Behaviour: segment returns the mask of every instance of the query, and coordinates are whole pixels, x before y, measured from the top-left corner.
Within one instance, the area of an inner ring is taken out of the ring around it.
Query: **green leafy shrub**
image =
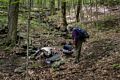
[[[120,5],[120,0],[98,0],[98,3],[101,5],[109,6],[113,6]]]
[[[120,69],[120,64],[113,64],[112,67],[116,69]]]

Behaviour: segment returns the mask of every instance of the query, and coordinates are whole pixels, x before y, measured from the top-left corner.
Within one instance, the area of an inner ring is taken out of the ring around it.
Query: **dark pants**
[[[83,41],[78,41],[75,46],[75,52],[76,50],[75,55],[75,62],[79,62],[80,56],[81,54],[81,50]]]

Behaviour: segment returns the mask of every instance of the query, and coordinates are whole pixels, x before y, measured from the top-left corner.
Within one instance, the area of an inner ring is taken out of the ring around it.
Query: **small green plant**
[[[5,62],[3,60],[0,60],[0,65],[1,65]]]
[[[113,64],[112,67],[116,69],[120,69],[120,64]]]
[[[7,16],[0,16],[0,23],[1,25],[5,25],[7,22]]]

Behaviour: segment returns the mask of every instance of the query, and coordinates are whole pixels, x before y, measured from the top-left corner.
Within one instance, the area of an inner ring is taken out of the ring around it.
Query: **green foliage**
[[[84,4],[91,4],[95,3],[96,0],[84,0]]]
[[[67,34],[65,38],[68,39],[72,39],[72,35],[71,34]]]
[[[5,25],[7,22],[7,16],[0,16],[0,23],[1,25]]]
[[[8,5],[8,0],[0,0],[0,9],[7,9]]]
[[[0,6],[0,9],[7,9],[7,6]]]
[[[112,67],[116,69],[120,69],[120,64],[113,64]]]
[[[38,24],[40,23],[35,20],[32,20],[31,23],[31,27],[36,28],[34,27],[39,27],[40,24]]]
[[[0,0],[0,9],[5,9],[6,11],[9,5],[9,0]],[[12,5],[23,2],[21,0],[17,0],[17,1],[11,3]]]
[[[64,64],[66,63],[62,60],[58,61],[57,61],[52,64],[52,68],[55,69],[59,68],[59,67]]]
[[[111,6],[120,5],[120,0],[98,0],[98,2],[100,5]]]
[[[21,1],[18,0],[16,1],[11,3],[11,5],[14,5],[19,3]]]
[[[8,3],[9,0],[0,0],[0,3]]]
[[[33,63],[28,67],[33,68],[38,68],[42,66],[42,64],[38,63]]]

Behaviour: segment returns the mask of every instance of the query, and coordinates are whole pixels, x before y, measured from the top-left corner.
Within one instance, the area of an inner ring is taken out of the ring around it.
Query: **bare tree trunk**
[[[29,62],[28,64],[29,60],[29,29],[31,25],[31,11],[32,3],[31,5],[32,1],[33,0],[28,0],[28,19],[27,32],[27,57],[26,61],[27,59],[26,64],[26,80],[30,80],[28,78],[29,72],[28,74],[28,70]]]
[[[90,0],[90,20],[92,24],[93,18],[92,20],[93,15],[92,6],[92,0]]]
[[[50,0],[50,3],[51,15],[54,15],[55,13],[55,0]]]
[[[37,0],[37,7],[40,8],[39,3],[40,5],[40,0]]]
[[[84,0],[81,0],[81,4],[80,15],[80,21],[82,22],[84,19],[84,11],[82,11],[83,6],[84,7],[83,3],[84,5]]]
[[[40,4],[39,4],[42,9],[43,7],[43,0],[40,0]]]
[[[118,6],[119,14],[118,13],[119,17],[118,21],[119,19],[118,23],[119,22],[118,28],[119,26],[120,28],[120,6]]]
[[[22,6],[25,6],[25,0],[22,0]]]
[[[18,19],[19,5],[19,0],[10,0],[9,2],[9,6],[8,19],[8,29],[9,29],[7,37],[7,44],[10,44],[14,46],[16,44],[17,38],[17,27]]]
[[[78,0],[77,11],[76,17],[76,21],[79,22],[79,17],[80,19],[79,15],[80,17],[79,13],[80,14],[82,7],[82,3],[81,5],[82,1],[83,0]]]
[[[34,2],[35,1],[31,0],[31,7],[34,7]]]
[[[58,0],[58,10],[60,10],[61,2],[61,0]]]
[[[96,6],[95,4],[96,8],[96,21],[98,21],[98,0],[96,0]]]
[[[105,14],[106,16],[105,9],[105,5],[104,8],[104,22],[105,20]]]
[[[46,8],[46,0],[43,0],[43,7]]]
[[[66,1],[62,1],[61,7],[62,15],[63,22],[63,26],[66,28],[68,24],[67,25],[66,16]]]

